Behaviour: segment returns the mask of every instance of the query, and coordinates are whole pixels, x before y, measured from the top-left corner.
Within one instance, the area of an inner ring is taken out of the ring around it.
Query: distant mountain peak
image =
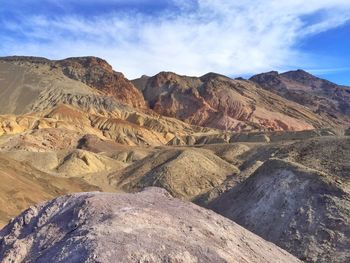
[[[350,93],[346,87],[338,85],[327,80],[320,78],[309,73],[299,68],[298,70],[290,71],[279,74],[273,71],[256,75],[250,78],[250,80],[258,84],[263,88],[279,95],[289,100],[291,100],[310,108],[316,113],[322,116],[329,117],[339,123],[347,123],[349,122],[346,116],[349,116],[350,97]]]
[[[292,79],[297,80],[314,79],[318,79],[317,77],[301,69],[299,69],[297,70],[285,72],[279,75]]]
[[[221,74],[219,74],[214,72],[210,72],[200,77],[200,79],[201,81],[206,82],[211,79],[220,78],[220,77],[223,78],[228,78],[228,77]]]

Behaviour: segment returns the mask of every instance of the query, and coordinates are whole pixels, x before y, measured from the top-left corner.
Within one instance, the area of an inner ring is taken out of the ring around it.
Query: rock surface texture
[[[84,193],[65,196],[57,198],[52,201],[31,207],[14,220],[0,232],[0,262],[66,262],[212,262],[300,262],[296,258],[271,243],[267,242],[232,222],[210,211],[199,207],[193,204],[174,199],[164,190],[157,188],[150,188],[140,193],[132,194]]]

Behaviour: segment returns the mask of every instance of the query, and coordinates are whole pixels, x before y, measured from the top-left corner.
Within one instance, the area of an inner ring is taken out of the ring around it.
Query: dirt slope
[[[0,227],[7,223],[9,219],[17,214],[31,205],[68,193],[77,192],[97,190],[98,188],[90,185],[80,179],[70,179],[54,177],[38,170],[25,163],[19,162],[0,154],[0,223]]]

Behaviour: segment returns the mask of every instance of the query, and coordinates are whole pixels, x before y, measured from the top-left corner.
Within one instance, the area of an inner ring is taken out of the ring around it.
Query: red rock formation
[[[177,118],[191,124],[233,131],[272,130],[306,130],[329,125],[316,115],[306,108],[275,95],[262,89],[250,81],[234,80],[227,77],[212,73],[207,74],[199,78],[193,77],[181,76],[168,72],[161,72],[155,76],[141,81],[136,79],[134,82],[143,93],[146,100],[152,109],[158,113],[164,115]]]
[[[81,57],[77,58],[70,58],[56,62],[55,65],[61,67],[64,74],[70,78],[81,81],[89,86],[97,89],[116,98],[120,101],[126,104],[139,108],[145,108],[145,102],[142,93],[137,89],[134,86],[130,81],[126,79],[122,73],[113,71],[112,66],[102,59],[94,57]]]

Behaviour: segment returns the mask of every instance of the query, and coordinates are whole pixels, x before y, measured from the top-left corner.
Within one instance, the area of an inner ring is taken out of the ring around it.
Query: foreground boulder
[[[15,219],[0,232],[0,262],[7,262],[299,262],[296,258],[274,245],[262,239],[232,222],[208,210],[199,207],[193,204],[172,198],[166,191],[158,188],[149,188],[138,194],[84,193],[63,196],[42,204],[30,208]]]

